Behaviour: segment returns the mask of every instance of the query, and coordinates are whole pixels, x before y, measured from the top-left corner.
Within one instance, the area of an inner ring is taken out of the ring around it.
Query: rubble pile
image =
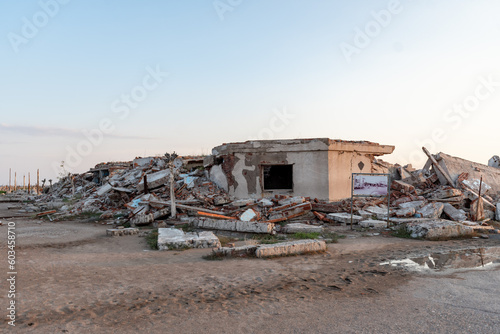
[[[152,225],[160,227],[189,223],[193,228],[256,233],[297,233],[295,231],[323,231],[322,226],[356,224],[363,227],[388,228],[388,223],[414,225],[428,220],[427,226],[413,227],[412,234],[425,237],[427,229],[439,227],[440,221],[450,221],[456,223],[446,225],[455,231],[484,231],[499,232],[487,221],[500,220],[499,213],[500,170],[495,167],[460,162],[465,161],[442,154],[432,155],[424,148],[429,160],[422,169],[417,170],[409,166],[392,165],[377,159],[373,162],[381,171],[391,174],[390,199],[378,197],[359,197],[333,202],[326,202],[315,198],[277,194],[270,198],[252,199],[240,199],[232,198],[209,178],[209,174],[203,167],[203,157],[182,157],[167,154],[163,157],[137,158],[129,162],[113,162],[99,164],[86,173],[66,175],[59,182],[45,188],[41,196],[32,197],[33,201],[22,208],[26,212],[40,212],[39,215],[50,215],[50,219],[63,219],[69,216],[90,213],[117,226],[134,226]],[[486,172],[479,168],[490,168]]]

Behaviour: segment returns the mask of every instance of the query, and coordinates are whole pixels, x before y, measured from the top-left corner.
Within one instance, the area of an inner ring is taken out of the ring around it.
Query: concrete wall
[[[228,185],[227,189],[230,195],[240,198],[252,198],[271,197],[277,194],[282,194],[302,196],[309,196],[318,198],[328,200],[329,196],[327,178],[328,180],[328,156],[327,151],[314,151],[310,152],[251,153],[234,153],[234,159],[235,163],[231,175],[233,179]],[[264,191],[263,187],[262,172],[262,164],[293,164],[293,192],[285,190]]]
[[[329,188],[329,200],[334,201],[346,198],[350,198],[351,194],[351,183],[352,173],[371,173],[371,165],[373,158],[372,156],[355,152],[333,151],[328,151],[329,174],[328,178]]]

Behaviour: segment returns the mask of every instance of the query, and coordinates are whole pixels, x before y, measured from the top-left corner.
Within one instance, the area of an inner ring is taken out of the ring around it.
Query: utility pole
[[[17,172],[15,172],[14,185],[14,191],[18,190],[17,189]]]
[[[9,194],[11,191],[11,168],[9,168]]]
[[[37,190],[36,192],[38,196],[40,194],[39,181],[39,169],[37,169]]]
[[[31,191],[30,186],[30,173],[28,173],[28,196],[30,193],[30,189]]]

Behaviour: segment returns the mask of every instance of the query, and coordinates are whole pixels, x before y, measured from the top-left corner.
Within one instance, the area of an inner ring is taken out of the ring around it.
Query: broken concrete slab
[[[270,207],[274,206],[274,204],[271,200],[264,198],[258,201],[258,206],[261,207]]]
[[[443,210],[447,217],[448,216],[451,220],[456,221],[463,221],[467,220],[467,216],[465,212],[465,211],[457,209],[450,204],[448,203],[444,203],[444,208]]]
[[[500,203],[496,203],[496,210],[495,219],[496,221],[500,221]]]
[[[259,219],[260,218],[260,214],[251,208],[245,210],[239,217],[240,220],[246,222],[254,221]]]
[[[357,214],[360,216],[364,219],[368,219],[372,218],[373,214],[372,213],[365,210],[359,210],[358,209]]]
[[[351,222],[351,214],[347,213],[331,213],[327,214],[328,218],[340,223],[343,225],[350,224]],[[363,216],[353,215],[352,214],[352,218],[353,224],[356,224],[363,220]]]
[[[324,229],[323,228],[322,226],[318,226],[299,223],[290,223],[292,224],[288,224],[281,229],[285,233],[291,234],[296,233],[322,233]]]
[[[98,196],[102,196],[112,190],[113,186],[112,185],[108,183],[100,187],[96,192],[96,193]]]
[[[365,210],[375,215],[376,215],[377,219],[387,219],[388,212],[387,208],[383,208],[378,206],[371,206],[365,209]]]
[[[255,204],[255,200],[253,199],[239,199],[234,201],[230,204],[233,206],[240,207],[247,206]]]
[[[474,231],[472,227],[464,225],[460,223],[447,220],[440,220],[433,219],[424,221],[407,223],[406,227],[407,231],[411,233],[411,238],[423,238],[432,240],[439,239],[447,239],[459,237],[467,237],[472,235]]]
[[[266,245],[260,245],[257,249],[255,253],[256,257],[261,258],[265,257],[282,256],[290,255],[295,254],[300,254],[325,251],[327,247],[325,241],[321,240],[298,240],[294,241],[272,244]]]
[[[169,179],[170,174],[170,170],[166,169],[153,173],[147,174],[147,183],[148,189],[154,189],[159,187],[167,183]],[[137,190],[140,191],[144,191],[144,178],[142,178],[138,184],[137,186]]]
[[[173,228],[158,228],[158,246],[159,250],[181,249],[186,248],[209,248],[220,247],[220,240],[211,232],[206,231],[202,232],[192,232],[186,233],[179,229]]]
[[[420,201],[413,201],[402,203],[398,205],[401,209],[405,208],[409,208],[411,207],[416,209],[416,210],[422,207],[425,203],[426,202],[422,200]]]
[[[443,203],[437,203],[433,202],[435,203],[430,203],[421,208],[416,211],[416,215],[420,215],[420,217],[425,218],[432,218],[436,219],[440,217],[443,211],[444,207]]]
[[[241,232],[258,233],[264,233],[269,234],[273,233],[274,227],[274,223],[258,222],[245,222],[237,220],[221,220],[206,218],[201,218],[193,221],[193,226],[199,228],[217,230],[221,230]]]
[[[394,212],[395,216],[399,218],[405,218],[412,217],[415,215],[416,211],[414,207],[409,207],[407,208],[402,208],[395,211]]]
[[[370,228],[387,228],[387,221],[376,220],[368,219],[370,220],[366,220],[359,222],[359,224],[361,227]]]

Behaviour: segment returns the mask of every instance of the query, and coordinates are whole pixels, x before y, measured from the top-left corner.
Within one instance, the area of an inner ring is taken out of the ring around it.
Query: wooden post
[[[39,181],[39,169],[37,169],[37,188],[36,186],[37,191],[36,192],[38,196],[40,194]]]
[[[450,186],[455,187],[454,183],[453,182],[448,174],[438,163],[435,159],[424,146],[422,148],[424,152],[428,157],[431,161],[434,166],[444,177],[449,184]]]
[[[144,179],[143,177],[144,183],[144,192],[145,194],[149,193],[149,191],[147,181],[147,175],[144,175]]]
[[[171,218],[176,218],[176,207],[175,188],[175,177],[173,165],[173,161],[172,163],[171,161],[169,166],[170,168],[170,188],[171,208]]]

